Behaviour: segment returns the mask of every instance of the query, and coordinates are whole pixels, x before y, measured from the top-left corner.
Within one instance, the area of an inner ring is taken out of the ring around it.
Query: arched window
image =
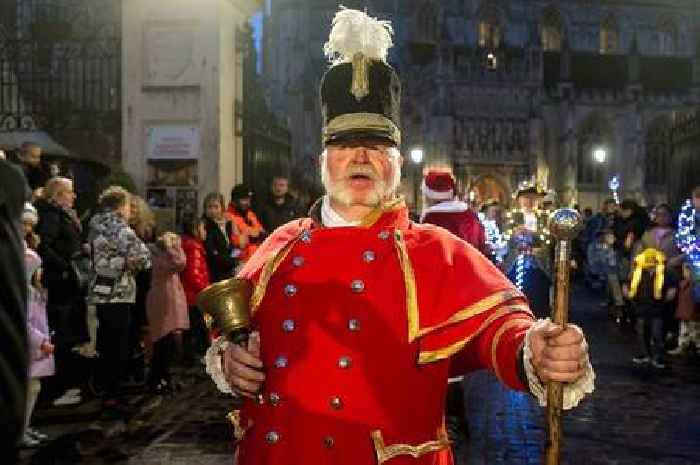
[[[437,14],[433,5],[429,2],[425,2],[417,11],[416,16],[417,36],[419,40],[429,42],[436,42],[438,39],[438,21]]]
[[[577,154],[577,179],[578,183],[598,186],[604,186],[606,176],[612,155],[611,153],[612,139],[609,124],[606,119],[599,115],[592,115],[582,126],[578,133]],[[605,151],[604,156],[597,155],[596,151]]]
[[[645,184],[652,185],[658,186],[663,185],[667,182],[666,176],[668,163],[669,165],[672,150],[671,137],[670,138],[672,124],[670,117],[660,116],[650,124],[646,134],[645,143]]]
[[[663,55],[671,55],[677,52],[678,31],[675,23],[671,18],[667,18],[660,22],[657,31],[659,53]]]
[[[608,15],[602,22],[600,32],[600,53],[614,53],[618,51],[619,47],[619,34],[616,20],[612,15]]]
[[[481,18],[478,26],[479,46],[491,50],[497,49],[501,43],[502,37],[502,30],[500,20],[496,11],[491,10],[485,13]]]
[[[555,8],[547,8],[543,14],[541,26],[541,38],[543,51],[559,51],[561,50],[564,28],[560,13]]]

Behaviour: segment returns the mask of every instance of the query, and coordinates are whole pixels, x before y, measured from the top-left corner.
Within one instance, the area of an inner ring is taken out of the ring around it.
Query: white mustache
[[[346,179],[356,176],[360,175],[369,177],[371,180],[375,181],[379,179],[379,175],[371,166],[365,165],[356,165],[349,167],[348,172],[345,176]]]

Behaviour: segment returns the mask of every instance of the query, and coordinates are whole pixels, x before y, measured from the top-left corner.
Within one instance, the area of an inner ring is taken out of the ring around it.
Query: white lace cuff
[[[221,353],[225,351],[229,343],[229,341],[224,337],[220,337],[215,339],[205,354],[206,367],[206,371],[210,376],[216,385],[218,390],[227,394],[236,395],[232,390],[224,374],[222,362],[222,357]]]
[[[576,407],[583,398],[594,391],[595,374],[589,358],[586,359],[586,369],[583,377],[573,383],[565,383],[563,391],[563,409],[568,410]],[[536,373],[532,361],[533,356],[530,348],[529,337],[533,328],[549,323],[550,319],[545,320],[540,320],[528,330],[525,339],[525,343],[523,355],[523,360],[530,391],[537,399],[540,406],[545,407],[547,402],[546,386],[541,382]]]

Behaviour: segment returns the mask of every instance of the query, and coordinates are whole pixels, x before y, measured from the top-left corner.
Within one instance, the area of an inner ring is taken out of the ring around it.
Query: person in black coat
[[[56,177],[48,182],[45,191],[45,198],[36,203],[39,216],[36,232],[40,238],[38,251],[43,261],[44,270],[43,282],[48,294],[47,310],[50,328],[55,332],[55,343],[56,376],[47,387],[48,392],[55,395],[66,389],[79,385],[83,380],[71,350],[75,346],[88,340],[86,321],[86,308],[84,291],[81,287],[72,262],[83,253],[81,236],[82,230],[80,222],[72,208],[75,198],[72,181],[68,178]]]
[[[263,225],[268,233],[272,233],[277,228],[297,218],[305,216],[305,213],[300,203],[288,191],[289,182],[287,178],[283,176],[275,176],[272,181],[271,185],[270,198],[261,207],[259,216]]]
[[[205,246],[211,281],[213,283],[232,277],[238,262],[238,258],[241,254],[241,248],[245,245],[240,243],[239,235],[231,221],[226,219],[224,211],[224,197],[218,193],[209,193],[204,200],[204,216],[207,232]]]
[[[22,144],[19,155],[19,162],[28,183],[32,191],[45,187],[50,178],[49,170],[46,169],[42,162],[42,151],[39,145],[30,142],[26,142]]]
[[[26,305],[27,299],[27,286],[24,261],[24,245],[22,237],[21,216],[25,200],[29,197],[28,187],[20,169],[4,160],[0,160],[0,241],[0,266],[2,270],[0,274],[0,315],[0,410],[2,417],[0,424],[0,455],[5,463],[14,463],[15,447],[24,428],[28,365]]]

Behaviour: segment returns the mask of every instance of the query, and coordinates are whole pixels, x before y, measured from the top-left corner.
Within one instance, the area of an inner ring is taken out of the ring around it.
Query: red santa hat
[[[435,200],[450,200],[454,198],[455,184],[455,180],[449,172],[439,171],[430,171],[425,175],[421,189],[423,193],[428,199]]]

